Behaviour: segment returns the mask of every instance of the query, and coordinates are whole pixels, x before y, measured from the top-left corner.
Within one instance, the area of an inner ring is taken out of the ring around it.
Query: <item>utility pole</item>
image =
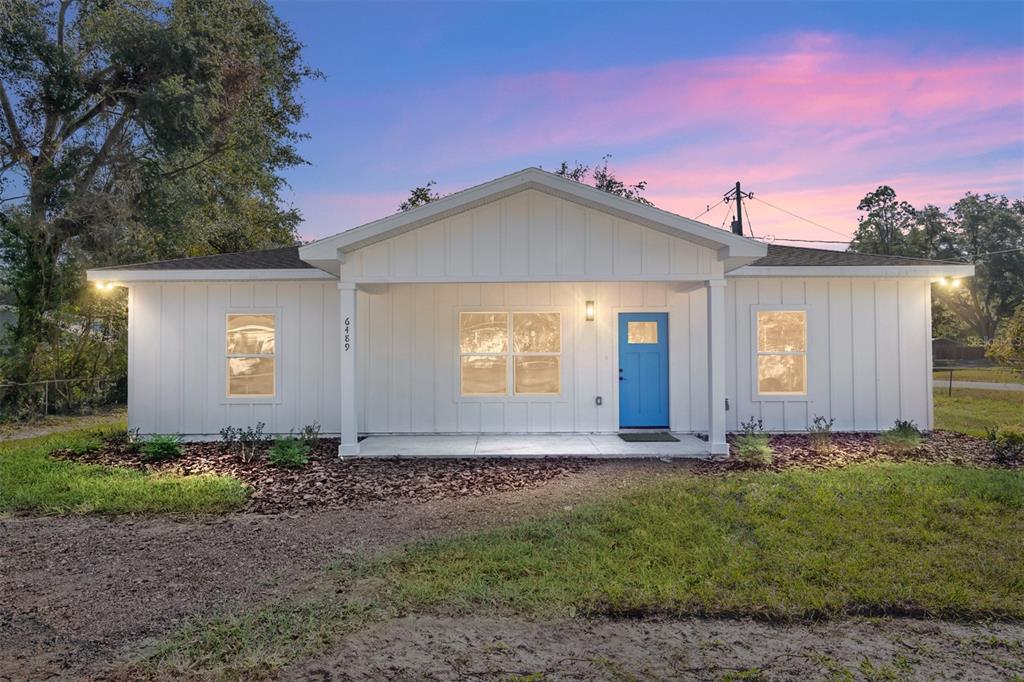
[[[732,233],[742,236],[744,232],[743,225],[743,213],[742,202],[743,198],[753,198],[753,193],[746,193],[742,191],[740,181],[737,181],[734,188],[730,190],[723,195],[726,203],[735,198],[736,203],[736,217],[731,224]]]

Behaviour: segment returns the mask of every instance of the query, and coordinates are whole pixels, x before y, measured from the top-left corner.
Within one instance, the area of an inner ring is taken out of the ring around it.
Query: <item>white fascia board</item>
[[[728,273],[726,277],[829,277],[833,278],[854,277],[879,278],[913,278],[970,277],[974,275],[975,266],[971,264],[961,264],[939,265],[930,264],[924,265],[878,266],[782,266],[770,267],[744,266]]]
[[[241,281],[264,280],[314,280],[331,281],[337,278],[319,269],[303,268],[301,269],[245,269],[191,270],[155,270],[151,269],[139,270],[126,269],[108,270],[87,270],[87,282],[123,282],[176,281]]]
[[[420,207],[363,225],[300,247],[298,256],[306,261],[337,259],[339,252],[347,252],[474,208],[485,203],[529,189],[533,189],[589,206],[677,237],[687,239],[720,252],[720,257],[763,257],[767,252],[767,245],[654,207],[612,195],[587,185],[564,178],[537,168],[530,168],[453,194]]]

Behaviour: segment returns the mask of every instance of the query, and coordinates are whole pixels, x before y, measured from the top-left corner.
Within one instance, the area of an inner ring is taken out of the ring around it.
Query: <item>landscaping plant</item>
[[[180,438],[175,435],[157,435],[146,441],[141,447],[142,454],[141,459],[147,462],[158,462],[176,458],[181,455],[182,449]]]
[[[823,453],[828,452],[831,448],[832,429],[835,420],[833,417],[826,420],[825,416],[817,415],[812,419],[812,424],[808,426],[809,437],[811,446],[816,452]]]
[[[894,427],[880,434],[879,439],[884,448],[892,453],[899,454],[909,452],[920,446],[923,440],[921,432],[912,420],[902,420],[896,419]]]
[[[750,421],[740,423],[743,433],[737,437],[734,445],[738,459],[747,464],[758,466],[772,464],[774,453],[770,445],[770,434],[765,432],[763,426],[763,420],[751,416]]]
[[[255,427],[249,426],[244,428],[228,426],[220,430],[225,449],[234,452],[241,462],[246,463],[254,462],[257,458],[259,448],[270,442],[270,436],[263,433],[265,422],[258,422]]]
[[[989,429],[988,436],[996,461],[1005,464],[1019,462],[1024,462],[1024,430],[1014,427],[1003,426]]]
[[[320,431],[321,427],[319,421],[315,421],[310,424],[304,425],[297,435],[298,439],[310,448],[318,444],[320,439]]]
[[[266,455],[269,461],[273,466],[285,468],[301,467],[308,463],[309,445],[301,439],[292,437],[276,439]]]

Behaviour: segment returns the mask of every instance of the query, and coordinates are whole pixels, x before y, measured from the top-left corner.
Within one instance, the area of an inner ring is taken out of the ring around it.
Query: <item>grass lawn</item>
[[[48,456],[55,449],[93,446],[104,436],[118,429],[114,424],[103,428],[68,432],[41,437],[0,443],[0,512],[25,511],[53,514],[74,513],[216,513],[238,509],[245,501],[249,491],[239,480],[223,476],[197,476],[151,475],[126,469],[62,461]]]
[[[937,386],[934,393],[935,428],[960,432],[979,437],[985,437],[987,427],[1006,426],[1024,427],[1024,392],[954,388],[951,396],[947,395],[947,390]]]
[[[1024,374],[1005,368],[996,367],[989,369],[980,368],[964,369],[957,369],[953,371],[953,380],[958,381],[1024,384]],[[936,370],[932,373],[936,384],[949,381],[949,371]]]
[[[852,614],[917,614],[953,618],[1024,617],[1024,475],[1007,471],[906,464],[861,466],[822,472],[799,470],[720,477],[686,476],[563,514],[494,531],[415,545],[391,556],[353,569],[333,569],[318,601],[288,601],[190,626],[165,643],[150,662],[165,671],[212,671],[220,675],[245,677],[312,654],[365,622],[412,612],[553,616],[694,615],[751,616],[778,620],[834,617]]]

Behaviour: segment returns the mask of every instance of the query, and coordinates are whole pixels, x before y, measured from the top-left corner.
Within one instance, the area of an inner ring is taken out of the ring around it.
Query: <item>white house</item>
[[[753,415],[773,431],[803,431],[816,414],[834,418],[836,431],[877,431],[902,418],[932,428],[930,310],[932,282],[974,274],[970,265],[764,244],[532,168],[303,246],[90,270],[89,281],[129,288],[129,423],[143,433],[177,433],[192,439],[214,438],[223,426],[265,423],[270,432],[285,433],[315,421],[341,438],[340,454],[355,454],[393,434],[614,434],[625,428],[655,428],[681,434],[707,434],[707,441],[685,440],[700,452],[727,453],[726,433]],[[434,439],[435,446],[458,454],[458,440]]]

